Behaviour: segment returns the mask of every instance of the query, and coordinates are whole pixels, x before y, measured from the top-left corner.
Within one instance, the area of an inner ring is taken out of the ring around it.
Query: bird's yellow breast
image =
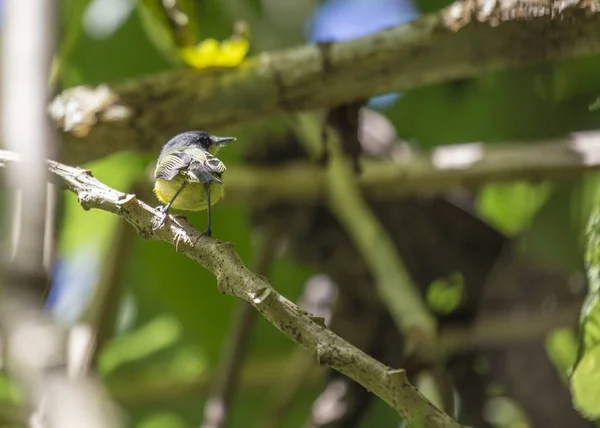
[[[199,211],[207,209],[207,202],[205,185],[201,183],[188,183],[184,189],[175,200],[171,206],[175,209],[189,211]],[[178,176],[171,180],[159,179],[155,181],[154,192],[161,203],[165,204],[169,202],[183,183],[183,178]],[[211,206],[220,200],[224,194],[224,190],[222,185],[210,182],[209,186],[211,198]]]

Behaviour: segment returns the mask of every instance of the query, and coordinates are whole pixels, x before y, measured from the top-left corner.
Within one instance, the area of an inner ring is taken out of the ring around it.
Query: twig
[[[69,89],[62,94],[62,100],[70,100],[69,108],[58,108],[53,116],[65,125],[65,115],[69,116],[67,130],[78,128],[89,132],[84,145],[75,135],[66,135],[61,160],[76,164],[95,159],[120,150],[143,150],[155,152],[174,134],[192,128],[212,130],[277,114],[303,111],[334,106],[392,91],[405,91],[426,85],[469,78],[486,73],[544,62],[569,59],[600,53],[600,16],[598,0],[567,2],[518,2],[499,0],[488,11],[487,4],[465,0],[456,2],[437,13],[426,15],[410,23],[358,39],[324,45],[306,45],[279,52],[265,53],[250,59],[240,67],[199,73],[194,70],[178,70],[115,85],[112,92],[116,101],[130,113],[121,119],[107,120],[104,106],[86,105],[79,111],[74,97],[82,88]]]
[[[207,399],[204,410],[204,419],[200,428],[223,428],[227,426],[235,393],[238,387],[242,366],[250,341],[251,333],[256,321],[256,312],[252,306],[245,302],[241,301],[236,305],[231,318],[231,326],[228,336],[229,340],[223,353],[222,363],[213,389]],[[277,246],[277,241],[280,236],[279,229],[272,227],[263,232],[264,236],[259,237],[260,243],[256,249],[257,257],[254,268],[257,274],[266,276],[274,258]]]
[[[600,169],[600,130],[574,133],[554,140],[537,140],[507,143],[476,143],[441,146],[429,152],[413,153],[394,161],[366,159],[360,160],[363,172],[356,180],[364,196],[369,199],[391,199],[409,195],[442,193],[457,187],[472,188],[495,182],[559,180],[572,179]],[[305,162],[276,167],[239,165],[228,170],[226,203],[244,201],[256,203],[279,201],[297,202],[327,200],[326,172],[321,167]]]
[[[117,373],[107,379],[107,383],[112,395],[116,400],[129,408],[147,407],[191,396],[208,396],[219,373],[203,373],[192,376],[186,376],[174,374],[168,372],[159,378],[152,375],[152,368],[139,368],[122,373]],[[254,391],[263,390],[281,381],[282,373],[287,369],[289,360],[278,356],[271,358],[263,359],[259,361],[249,360],[244,365],[240,374],[239,390],[248,391]],[[320,371],[308,373],[305,380],[308,385],[317,386]],[[309,355],[310,360],[314,365],[314,359]],[[307,353],[305,348],[297,348]]]
[[[575,325],[577,321],[581,307],[576,305],[562,307],[553,312],[534,314],[530,313],[511,316],[505,314],[489,315],[477,320],[471,327],[451,327],[443,329],[440,333],[440,343],[441,353],[447,357],[473,349],[485,349],[503,347],[509,344],[515,344],[521,342],[526,342],[540,337],[556,328]]]
[[[165,226],[155,231],[153,227],[158,218],[155,209],[138,200],[134,195],[121,193],[103,184],[94,178],[89,171],[72,167],[53,161],[48,161],[49,172],[69,190],[77,195],[80,203],[84,209],[96,208],[119,215],[131,224],[143,238],[163,241],[175,246],[176,250],[198,263],[214,274],[220,291],[237,297],[249,303],[277,328],[298,344],[309,349],[321,364],[328,366],[346,375],[377,395],[403,417],[410,427],[420,427],[425,420],[430,427],[461,427],[454,420],[433,405],[410,384],[404,370],[393,369],[384,365],[348,343],[325,327],[321,320],[301,310],[293,303],[281,295],[261,276],[250,271],[235,252],[231,243],[216,241],[201,235],[186,221],[169,216]],[[0,151],[0,158],[15,161],[15,154]]]
[[[327,173],[328,199],[330,208],[344,226],[362,256],[366,261],[375,279],[376,287],[382,301],[388,308],[399,330],[404,333],[409,352],[417,351],[420,357],[429,362],[435,361],[436,329],[436,322],[423,301],[392,241],[363,199],[355,182],[355,173],[351,161],[345,157],[337,140],[337,133],[331,129],[331,139],[328,144],[329,154]],[[299,115],[297,131],[299,136],[307,145],[315,147],[320,139],[319,124],[313,115]]]

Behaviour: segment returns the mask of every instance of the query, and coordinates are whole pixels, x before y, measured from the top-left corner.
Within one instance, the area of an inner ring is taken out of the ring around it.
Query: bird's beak
[[[231,142],[235,141],[237,139],[233,137],[225,137],[211,136],[212,144],[215,145],[220,146],[224,146]]]

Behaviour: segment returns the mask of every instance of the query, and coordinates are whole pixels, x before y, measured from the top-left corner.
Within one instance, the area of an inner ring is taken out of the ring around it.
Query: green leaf
[[[427,303],[431,309],[440,314],[448,314],[455,310],[460,304],[463,299],[464,287],[464,280],[462,275],[459,271],[445,278],[438,278],[430,284],[427,290],[426,299]]]
[[[504,233],[510,236],[514,236],[527,228],[535,215],[549,196],[551,189],[551,185],[547,183],[535,185],[523,182],[511,184],[492,184],[486,186],[478,192],[477,201],[477,211],[482,217]]]
[[[580,320],[579,343],[577,357],[571,378],[571,390],[576,408],[586,417],[592,419],[600,418],[600,286],[600,204],[597,204],[589,219],[587,233],[586,255],[585,259],[589,286],[589,290],[581,312]]]
[[[595,346],[586,353],[580,361],[571,378],[571,390],[573,397],[574,406],[585,417],[592,420],[600,418],[600,346]]]
[[[577,357],[577,350],[578,346],[576,334],[569,328],[557,328],[548,334],[545,341],[545,345],[549,358],[556,368],[562,380],[567,383],[569,373],[572,369]]]

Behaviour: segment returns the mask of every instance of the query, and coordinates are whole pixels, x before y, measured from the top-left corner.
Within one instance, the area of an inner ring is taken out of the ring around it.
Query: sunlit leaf
[[[573,397],[574,406],[579,411],[587,418],[592,419],[600,418],[600,345],[589,350],[580,361],[571,378],[571,390]]]
[[[477,209],[484,219],[488,221],[495,227],[507,234],[513,236],[527,228],[531,222],[534,216],[550,194],[551,187],[548,183],[536,185],[525,183],[512,183],[510,184],[493,184],[485,186],[478,194],[477,201]]]

